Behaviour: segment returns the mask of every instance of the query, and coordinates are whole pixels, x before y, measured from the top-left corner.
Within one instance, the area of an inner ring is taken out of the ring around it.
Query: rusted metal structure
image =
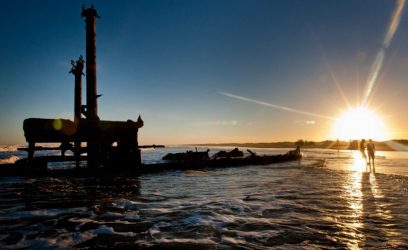
[[[96,62],[96,18],[99,18],[98,14],[93,6],[87,9],[86,10],[83,6],[81,16],[85,17],[86,27],[86,85],[87,83],[86,90],[87,90],[86,115],[87,119],[93,121],[98,120],[97,97],[97,84],[96,71],[97,67]]]
[[[71,61],[72,67],[70,73],[74,75],[75,79],[74,121],[63,119],[50,119],[30,118],[25,120],[23,126],[25,138],[28,143],[28,148],[24,149],[28,151],[28,158],[27,163],[32,166],[38,164],[34,156],[34,151],[43,149],[40,147],[36,147],[35,143],[60,143],[62,146],[55,148],[46,148],[61,150],[61,161],[66,160],[65,155],[65,151],[70,150],[74,152],[75,159],[78,167],[81,158],[81,154],[86,152],[87,166],[90,168],[95,168],[100,166],[109,167],[118,166],[125,167],[141,165],[141,159],[138,141],[138,130],[144,125],[140,115],[137,121],[128,120],[126,121],[104,121],[99,119],[98,115],[97,100],[100,95],[97,94],[97,88],[96,39],[96,18],[100,18],[92,5],[90,8],[82,8],[81,16],[85,18],[86,26],[86,63],[81,56],[75,61]],[[82,105],[82,79],[84,64],[86,65],[86,105]],[[86,143],[86,147],[82,148],[81,143]],[[44,162],[40,162],[43,168]],[[83,114],[86,118],[81,118]]]
[[[90,167],[94,167],[98,165],[98,158],[100,157],[98,154],[98,124],[99,116],[98,118],[97,99],[97,90],[96,71],[97,67],[96,62],[96,18],[99,18],[96,9],[92,6],[86,10],[83,6],[81,16],[85,18],[86,26],[86,88],[87,92],[86,105],[86,111],[85,115],[87,119],[90,129],[88,135],[87,144],[88,164]]]
[[[81,119],[82,97],[82,79],[84,63],[82,56],[81,55],[77,61],[75,61],[71,60],[71,63],[72,67],[70,73],[74,75],[75,79],[74,96],[74,125],[78,128]],[[81,141],[77,138],[74,143],[74,151],[76,163],[76,166],[79,167],[80,156],[81,148]]]
[[[269,164],[296,160],[300,160],[302,156],[299,149],[283,154],[267,156],[259,156],[248,150],[252,154],[244,158],[243,152],[236,148],[230,152],[219,152],[213,157],[209,158],[209,150],[201,152],[188,151],[184,153],[169,154],[162,159],[167,162],[150,164],[142,164],[140,148],[155,147],[165,147],[161,145],[139,146],[138,139],[138,131],[145,124],[139,115],[137,121],[128,120],[124,121],[108,121],[99,119],[97,105],[98,100],[96,75],[97,71],[96,54],[96,20],[99,16],[93,6],[87,9],[83,7],[81,16],[85,18],[86,26],[86,63],[81,55],[77,61],[71,61],[72,67],[70,73],[74,75],[75,82],[74,115],[73,121],[66,119],[53,119],[31,118],[25,119],[23,126],[25,138],[28,143],[28,148],[18,148],[28,152],[28,158],[18,160],[14,165],[0,168],[0,176],[7,175],[27,175],[74,176],[94,176],[100,174],[125,173],[138,173],[180,169],[182,170],[204,168]],[[57,161],[76,161],[77,168],[67,170],[55,169],[47,171],[47,163]],[[35,152],[41,150],[61,150],[61,156],[35,156]],[[84,64],[86,68],[86,105],[82,105],[82,80]],[[59,143],[60,147],[50,147],[36,146],[36,143]],[[87,168],[81,168],[79,163],[83,160],[87,160]],[[74,155],[64,156],[67,150],[73,151]],[[96,171],[97,167],[103,167]],[[116,168],[122,168],[119,172]]]

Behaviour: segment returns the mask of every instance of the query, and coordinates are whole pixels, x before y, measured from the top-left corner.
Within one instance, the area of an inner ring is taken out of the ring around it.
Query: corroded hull
[[[265,165],[293,161],[300,160],[302,156],[301,154],[278,154],[280,155],[262,156],[251,156],[244,158],[229,158],[215,159],[198,162],[171,162],[152,164],[143,164],[138,166],[130,161],[130,162],[123,161],[119,163],[110,165],[110,167],[104,167],[98,168],[98,171],[86,168],[79,168],[60,170],[48,170],[45,168],[47,160],[54,160],[39,157],[35,159],[38,161],[38,166],[29,165],[27,159],[20,160],[14,164],[0,167],[0,176],[22,176],[26,175],[47,176],[89,176],[89,177],[101,175],[115,175],[149,173],[163,171],[186,170],[232,167],[258,165]]]

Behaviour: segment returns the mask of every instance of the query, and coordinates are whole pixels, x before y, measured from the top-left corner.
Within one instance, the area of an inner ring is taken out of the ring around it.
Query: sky
[[[140,114],[145,125],[139,132],[139,144],[167,144],[294,141],[298,139],[315,140],[335,139],[332,134],[333,120],[350,106],[357,106],[366,99],[365,93],[371,93],[367,104],[383,119],[392,139],[408,138],[408,116],[406,99],[408,72],[408,16],[401,11],[395,32],[390,35],[393,17],[401,1],[381,0],[309,0],[177,0],[111,1],[105,0],[83,1],[19,1],[1,1],[0,19],[0,144],[24,143],[23,120],[30,117],[73,119],[74,91],[74,78],[69,73],[71,60],[85,54],[85,24],[80,15],[82,4],[94,4],[101,18],[97,20],[97,72],[99,99],[99,117],[104,120],[136,120]],[[377,74],[373,86],[367,84],[375,70]],[[374,63],[379,54],[383,55],[380,68]]]

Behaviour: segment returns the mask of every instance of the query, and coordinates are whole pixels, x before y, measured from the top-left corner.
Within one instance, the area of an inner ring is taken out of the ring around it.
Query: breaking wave
[[[325,248],[348,249],[366,248],[379,249],[407,249],[408,219],[408,176],[347,170],[346,167],[352,165],[350,153],[330,150],[306,151],[303,161],[269,165],[213,169],[204,169],[198,173],[191,171],[169,171],[160,173],[129,176],[112,176],[92,178],[0,178],[0,249],[31,248],[79,248],[92,249],[96,248],[197,249],[263,249],[268,248],[289,249],[320,249]],[[395,152],[378,159],[378,170],[382,172],[381,167],[393,170],[408,166]],[[154,151],[144,151],[145,159],[158,157]],[[259,153],[267,153],[269,149],[261,149]]]

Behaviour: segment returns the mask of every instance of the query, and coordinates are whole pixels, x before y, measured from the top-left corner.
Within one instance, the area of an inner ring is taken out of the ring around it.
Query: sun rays
[[[398,0],[396,5],[396,9],[395,9],[390,22],[385,36],[383,42],[382,46],[378,52],[371,66],[371,70],[366,83],[362,104],[367,105],[373,93],[374,88],[378,77],[381,71],[386,53],[386,50],[389,46],[398,28],[405,4],[405,0]]]
[[[333,129],[333,137],[343,140],[353,140],[363,138],[370,138],[376,140],[385,140],[389,139],[388,131],[386,126],[380,116],[373,111],[365,107],[359,106],[361,107],[353,108],[349,109],[339,116],[336,120]]]
[[[343,111],[337,118],[329,115],[322,114],[319,112],[312,112],[271,103],[235,94],[224,92],[217,93],[227,97],[289,112],[326,119],[333,121],[331,133],[329,136],[331,139],[350,140],[354,140],[364,138],[370,138],[376,140],[389,140],[391,135],[390,131],[382,117],[374,111],[373,107],[369,107],[370,101],[372,100],[377,80],[381,73],[387,50],[398,28],[405,4],[405,0],[397,0],[395,8],[387,27],[381,47],[375,56],[365,83],[364,90],[361,96],[361,100],[353,107],[347,98],[344,90],[341,85],[341,81],[337,79],[332,68],[326,59],[323,54],[324,62],[327,70],[340,95],[343,99],[347,107]]]

